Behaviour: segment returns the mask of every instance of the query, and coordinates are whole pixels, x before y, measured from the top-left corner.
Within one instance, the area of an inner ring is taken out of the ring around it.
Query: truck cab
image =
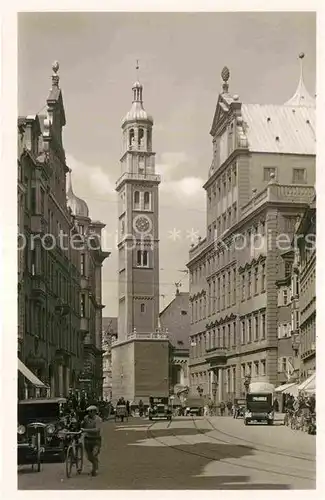
[[[251,422],[264,422],[271,426],[274,421],[274,409],[273,405],[274,401],[274,392],[275,388],[273,384],[261,382],[261,383],[257,382],[250,384],[246,398],[246,407],[244,415],[244,422],[246,426]]]

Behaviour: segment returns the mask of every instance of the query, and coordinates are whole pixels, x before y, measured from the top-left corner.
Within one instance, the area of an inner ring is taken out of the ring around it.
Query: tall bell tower
[[[123,153],[120,161],[121,167],[121,174],[116,184],[118,196],[118,273],[119,291],[118,340],[112,348],[112,369],[113,399],[122,396],[130,400],[146,399],[151,395],[168,395],[168,338],[158,327],[159,309],[159,253],[158,200],[160,176],[155,173],[155,154],[152,150],[152,139],[153,119],[143,108],[143,87],[137,80],[132,87],[133,97],[131,109],[122,121]]]

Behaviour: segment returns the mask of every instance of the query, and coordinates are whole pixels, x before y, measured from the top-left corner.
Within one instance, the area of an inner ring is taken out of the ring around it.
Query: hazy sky
[[[103,301],[106,305],[104,315],[117,315],[117,253],[115,248],[117,224],[117,197],[114,187],[120,171],[119,160],[121,153],[121,120],[131,106],[132,94],[131,87],[136,78],[135,61],[140,60],[139,78],[144,87],[144,107],[154,117],[153,146],[156,153],[157,170],[162,174],[160,193],[160,279],[161,308],[170,301],[175,291],[174,282],[184,277],[182,291],[188,291],[187,277],[179,271],[185,268],[191,241],[186,234],[193,229],[205,237],[205,192],[202,188],[212,160],[212,139],[209,132],[221,84],[220,72],[225,64],[230,68],[230,92],[239,94],[241,101],[248,103],[282,103],[289,99],[296,89],[299,74],[298,53],[305,52],[305,82],[311,94],[315,93],[316,53],[316,16],[310,13],[153,13],[30,13],[19,15],[18,100],[19,115],[34,114],[46,110],[45,103],[50,86],[52,61],[58,60],[60,64],[60,84],[63,94],[67,122],[64,132],[64,143],[68,166],[73,169],[74,193],[87,201],[92,219],[99,219],[106,224],[104,247],[113,252],[103,267]],[[174,241],[169,234],[174,228],[180,231],[180,238]]]

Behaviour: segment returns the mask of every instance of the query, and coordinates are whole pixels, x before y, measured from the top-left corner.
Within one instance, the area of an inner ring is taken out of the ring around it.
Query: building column
[[[62,364],[60,363],[58,366],[58,377],[59,395],[61,397],[63,397],[64,393],[64,379],[63,368],[64,368]]]
[[[67,395],[69,394],[70,384],[70,369],[69,367],[65,367],[65,395]]]
[[[223,393],[223,373],[222,368],[219,368],[218,371],[217,379],[218,383],[218,402],[221,402],[223,398],[222,399]]]

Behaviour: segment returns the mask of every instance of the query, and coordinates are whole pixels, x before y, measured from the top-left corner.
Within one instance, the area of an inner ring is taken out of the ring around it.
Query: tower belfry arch
[[[159,226],[158,202],[160,177],[155,171],[155,153],[152,148],[153,117],[145,111],[143,103],[143,87],[138,78],[139,63],[137,59],[136,65],[137,79],[132,87],[132,103],[131,108],[122,121],[122,155],[120,161],[120,176],[116,183],[116,189],[118,197],[118,271],[119,291],[118,338],[112,347],[112,386],[114,400],[121,396],[131,401],[146,400],[152,395],[168,396],[169,389],[168,365],[169,361],[168,348],[168,337],[159,327]]]

